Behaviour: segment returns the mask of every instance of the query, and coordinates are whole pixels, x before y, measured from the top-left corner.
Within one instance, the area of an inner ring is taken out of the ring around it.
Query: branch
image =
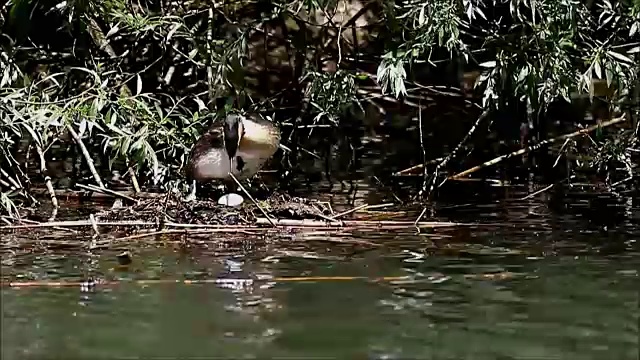
[[[80,148],[92,174],[96,182],[100,187],[104,189],[105,187],[100,177],[97,172],[90,154],[88,150],[77,133],[73,128],[73,127],[70,123],[67,127],[70,134],[74,140]]]
[[[619,117],[600,124],[593,125],[589,127],[567,134],[543,141],[539,143],[499,157],[497,157],[480,165],[474,167],[454,175],[448,177],[447,180],[456,180],[475,172],[481,169],[501,162],[507,159],[541,148],[546,145],[570,138],[585,134],[599,128],[603,128],[622,122],[623,122],[627,119],[624,113],[623,115]]]
[[[43,176],[45,181],[45,185],[50,196],[53,208],[51,218],[50,216],[50,221],[54,220],[57,214],[58,209],[59,205],[51,180],[46,167],[46,163],[43,150],[39,142],[36,146],[36,150],[39,156],[40,160],[40,170]]]

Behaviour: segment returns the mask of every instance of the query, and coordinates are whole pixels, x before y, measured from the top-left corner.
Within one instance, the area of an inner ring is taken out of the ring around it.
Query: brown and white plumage
[[[186,170],[186,176],[192,180],[192,188],[190,198],[195,198],[195,182],[206,182],[218,180],[225,181],[230,181],[229,171],[239,180],[249,178],[259,171],[268,159],[272,157],[279,147],[281,137],[279,129],[271,122],[255,116],[247,117],[240,115],[230,114],[224,119],[216,121],[201,137],[192,148]],[[225,127],[230,120],[237,123],[236,127]],[[235,144],[228,144],[231,140]],[[236,152],[230,156],[230,152]]]

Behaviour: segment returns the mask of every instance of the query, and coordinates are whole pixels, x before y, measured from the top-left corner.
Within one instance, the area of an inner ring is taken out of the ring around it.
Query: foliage
[[[169,188],[179,179],[191,145],[217,113],[216,99],[228,97],[237,98],[236,104],[257,111],[271,111],[280,105],[309,106],[308,118],[289,113],[275,118],[281,121],[313,121],[340,126],[348,109],[364,100],[358,87],[374,78],[382,92],[405,98],[411,92],[406,83],[420,81],[420,75],[444,61],[462,63],[469,69],[479,68],[482,72],[477,82],[483,109],[499,109],[511,102],[522,102],[528,105],[532,118],[544,113],[548,105],[558,99],[570,100],[575,93],[585,92],[595,97],[592,79],[602,79],[614,89],[612,98],[618,106],[632,100],[637,83],[640,23],[640,1],[513,0],[355,1],[265,1],[241,0],[230,2],[171,1],[79,0],[11,0],[0,9],[0,146],[2,205],[15,212],[11,199],[18,197],[31,201],[26,190],[32,179],[26,164],[16,158],[17,150],[40,151],[50,157],[55,145],[69,141],[69,130],[76,131],[101,170],[132,167],[145,184]],[[365,63],[370,60],[378,66],[376,74],[367,74]],[[336,64],[335,72],[324,69],[328,58]],[[33,157],[43,168],[48,157]]]
[[[396,38],[401,39],[384,55],[379,73],[387,75],[379,79],[396,94],[407,94],[402,80],[405,76],[401,69],[403,64],[425,59],[432,62],[435,51],[446,49],[450,56],[461,57],[486,69],[477,84],[484,92],[483,107],[500,106],[498,99],[515,93],[535,110],[542,108],[561,97],[569,101],[571,93],[592,91],[592,79],[606,79],[608,85],[615,84],[620,92],[620,98],[633,88],[637,76],[636,61],[632,59],[640,50],[638,39],[640,20],[637,1],[635,7],[628,1],[611,2],[607,0],[587,2],[569,0],[547,1],[512,0],[465,0],[458,2],[440,0],[417,5],[411,2],[393,6],[390,11],[397,20],[391,29],[396,29]]]

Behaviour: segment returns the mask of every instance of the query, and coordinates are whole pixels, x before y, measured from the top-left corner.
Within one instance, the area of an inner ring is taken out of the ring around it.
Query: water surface
[[[638,359],[638,294],[639,244],[638,200],[631,199],[616,210],[622,215],[613,218],[603,211],[599,217],[581,207],[553,208],[545,195],[526,200],[516,200],[527,194],[527,189],[497,189],[489,196],[474,198],[475,204],[444,204],[436,212],[437,219],[492,224],[416,234],[412,229],[392,232],[372,231],[336,237],[330,242],[324,234],[271,237],[247,235],[225,242],[216,237],[193,236],[184,244],[165,237],[154,245],[132,246],[133,263],[125,269],[118,266],[116,256],[122,249],[88,253],[62,247],[37,247],[28,251],[12,248],[3,252],[2,279],[16,282],[58,280],[67,282],[112,281],[89,289],[79,286],[60,287],[2,288],[2,359],[51,358],[111,359],[129,357],[164,358],[285,358],[564,359]],[[168,280],[225,279],[218,283],[188,284]],[[351,243],[347,240],[366,240],[379,246]],[[144,284],[137,281],[153,279],[168,281]]]

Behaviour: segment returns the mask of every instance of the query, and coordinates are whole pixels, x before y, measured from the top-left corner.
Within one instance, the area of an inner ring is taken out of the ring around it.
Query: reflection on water
[[[221,242],[214,238],[193,237],[188,247],[165,237],[163,245],[132,247],[133,263],[127,268],[119,268],[115,251],[80,253],[61,247],[26,252],[16,248],[3,252],[2,279],[16,281],[49,280],[82,281],[112,281],[89,289],[74,287],[2,288],[2,358],[118,358],[122,357],[205,358],[271,358],[275,357],[477,359],[638,359],[638,302],[639,236],[637,200],[629,202],[616,222],[603,224],[580,211],[554,211],[540,198],[524,200],[500,200],[505,194],[474,200],[476,205],[442,204],[435,213],[443,219],[493,225],[417,234],[411,230],[399,232],[365,232],[328,239],[326,233],[273,239],[249,235],[234,241]],[[222,283],[186,284],[182,282],[139,283],[135,280],[201,279],[227,279]],[[509,199],[521,198],[527,193],[510,189]],[[368,279],[332,279],[325,277],[363,277]],[[305,276],[310,281],[292,281]],[[396,278],[372,281],[383,276]]]

